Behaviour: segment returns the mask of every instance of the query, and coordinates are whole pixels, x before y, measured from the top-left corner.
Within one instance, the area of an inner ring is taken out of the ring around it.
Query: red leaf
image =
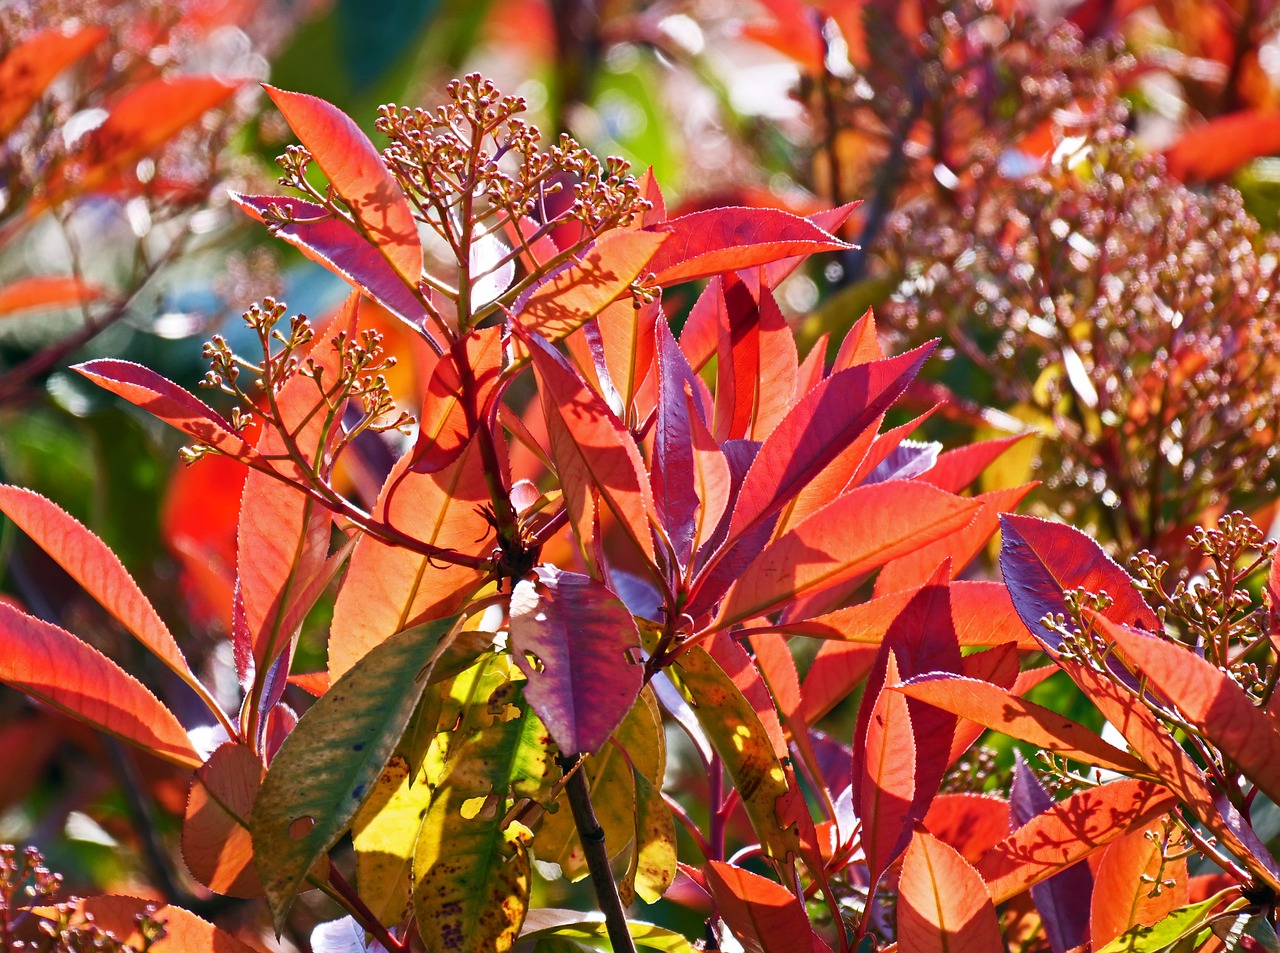
[[[107,37],[108,31],[103,27],[92,27],[68,33],[58,28],[48,28],[32,33],[10,50],[0,63],[0,88],[5,91],[0,101],[0,138],[5,138],[26,115],[58,73],[84,56]]]
[[[913,808],[917,794],[916,773],[918,732],[914,730],[906,698],[891,688],[900,680],[895,654],[891,650],[887,655],[882,683],[884,687],[875,694],[864,695],[864,704],[859,713],[860,719],[867,718],[859,740],[855,736],[854,799],[863,823],[861,839],[873,891],[885,870],[905,846],[913,821]]]
[[[839,238],[839,231],[862,203],[860,199],[834,208],[826,209],[804,217],[808,221],[835,237]],[[808,255],[800,255],[792,258],[779,260],[762,267],[760,271],[760,280],[766,288],[776,289],[783,279],[789,276],[807,259]]]
[[[197,770],[192,780],[182,830],[182,853],[188,869],[199,882],[219,894],[247,898],[261,897],[263,893],[254,862],[252,842],[248,824],[265,769],[261,759],[247,746],[228,742],[217,748],[207,762]]]
[[[1184,181],[1199,181],[1219,179],[1229,175],[1250,159],[1280,153],[1280,110],[1251,109],[1220,116],[1184,133],[1164,154],[1167,170],[1173,178]]]
[[[190,684],[195,679],[175,639],[152,605],[115,554],[103,541],[54,503],[30,490],[0,485],[0,510],[47,553],[100,604],[168,666]]]
[[[552,346],[533,334],[525,338],[533,359],[551,443],[551,455],[556,464],[567,508],[580,542],[584,547],[593,538],[594,508],[592,500],[597,494],[621,527],[651,563],[655,556],[649,521],[653,508],[648,476],[633,438],[600,397],[592,391]]]
[[[546,725],[561,753],[595,753],[605,744],[636,701],[643,683],[639,634],[630,612],[608,588],[587,576],[543,566],[536,570],[537,580],[522,580],[513,589],[510,610],[511,657],[528,679],[524,694],[530,705]]]
[[[719,444],[729,439],[747,438],[761,442],[771,433],[790,408],[795,391],[798,357],[792,332],[771,293],[756,282],[753,287],[731,274],[722,278],[723,310],[717,351],[718,359],[714,434]]]
[[[502,360],[502,327],[495,326],[473,331],[460,341],[455,341],[436,364],[422,400],[418,439],[412,452],[410,470],[427,474],[442,469],[458,458],[473,437],[472,427],[486,419],[485,408],[499,380]],[[469,409],[464,405],[460,366],[471,376],[476,405]]]
[[[514,310],[521,325],[550,341],[558,341],[576,330],[625,293],[632,282],[645,272],[655,254],[667,239],[666,235],[645,231],[626,230],[611,232],[595,243],[575,261],[567,263],[542,281],[516,303]]]
[[[1094,851],[1161,816],[1176,806],[1178,800],[1166,787],[1147,781],[1123,779],[1075,793],[1025,824],[986,854],[977,866],[995,902],[1003,902],[1087,856]]]
[[[1189,903],[1187,859],[1183,857],[1175,860],[1164,860],[1162,846],[1163,827],[1158,823],[1129,834],[1113,843],[1104,850],[1094,872],[1094,888],[1092,893],[1089,930],[1093,949],[1100,949],[1134,925],[1154,925],[1176,909]],[[1153,896],[1158,881],[1173,881],[1159,885],[1159,892]]]
[[[153,79],[130,88],[114,103],[103,123],[86,135],[77,153],[50,175],[48,193],[43,201],[51,207],[73,194],[82,194],[97,189],[114,176],[166,143],[183,128],[210,110],[220,105],[235,92],[235,88],[213,77],[185,75]]]
[[[365,536],[355,546],[343,585],[335,601],[329,644],[328,672],[334,682],[372,648],[406,627],[454,614],[484,576],[476,569],[431,561],[429,557]],[[488,498],[479,446],[472,442],[452,464],[437,473],[418,474],[408,471],[409,455],[402,457],[389,474],[373,510],[373,516],[412,538],[439,548],[473,552],[491,531],[478,506]]]
[[[1018,617],[1004,586],[996,582],[962,580],[951,582],[951,614],[960,645],[967,647],[991,647],[1014,641],[1020,650],[1037,652],[1041,647],[1030,635]],[[838,610],[806,620],[790,620],[772,628],[787,634],[877,646],[892,622],[921,587],[915,587],[885,594],[858,605]]]
[[[0,680],[106,733],[136,745],[158,757],[187,768],[197,768],[202,762],[177,719],[148,689],[104,655],[61,628],[26,615],[7,603],[0,602],[0,642],[5,648],[0,654]]]
[[[0,316],[8,316],[25,311],[74,307],[100,299],[103,294],[102,288],[87,284],[74,277],[57,275],[40,275],[21,278],[0,288]],[[4,85],[0,79],[0,89]],[[0,110],[4,102],[0,101]]]
[[[359,288],[415,329],[421,330],[429,315],[414,288],[407,285],[384,256],[345,222],[332,216],[319,205],[289,197],[245,195],[230,192],[230,198],[254,219],[265,223],[268,210],[274,205],[298,221],[272,226],[272,234],[295,246],[308,257]]]
[[[917,830],[904,857],[897,906],[898,943],[901,949],[917,953],[1001,953],[1005,949],[991,896],[977,871],[953,848],[923,830]]]
[[[998,530],[1000,515],[1016,508],[1022,500],[1038,484],[1032,483],[973,497],[982,506],[966,526],[933,543],[924,546],[885,565],[877,577],[874,590],[878,594],[918,585],[923,582],[932,570],[945,559],[950,559],[953,575],[959,575],[984,548]]]
[[[795,256],[847,249],[848,245],[804,218],[776,209],[717,208],[696,212],[652,226],[653,230],[669,233],[671,237],[649,263],[658,284],[664,286],[764,264]]]
[[[756,874],[719,861],[709,861],[704,870],[707,884],[720,916],[748,953],[818,953],[820,941],[814,935],[804,906],[782,886]]]
[[[1123,773],[1134,773],[1143,771],[1142,762],[1104,741],[1093,732],[1060,714],[1021,698],[1009,690],[986,682],[955,676],[927,675],[898,687],[902,693],[1011,737],[1094,766]]]
[[[75,365],[72,369],[105,388],[201,442],[212,446],[253,466],[263,467],[268,466],[228,421],[189,392],[141,365],[113,359],[98,359]]]
[[[1130,577],[1088,536],[1068,525],[1027,516],[1005,515],[1000,518],[1003,539],[1000,560],[1001,570],[1013,603],[1026,627],[1048,650],[1055,652],[1062,638],[1039,623],[1044,616],[1067,612],[1062,592],[1082,587],[1089,592],[1105,592],[1114,601],[1104,614],[1109,620],[1151,631],[1160,630],[1159,621],[1134,588]]]
[[[331,104],[314,96],[278,89],[268,85],[264,87],[290,126],[313,157],[364,232],[408,285],[417,288],[423,265],[422,249],[413,212],[403,192],[372,143],[348,116]]]
[[[747,568],[729,592],[717,618],[717,626],[724,627],[771,612],[798,596],[841,583],[966,525],[980,504],[951,495],[924,484],[893,481],[853,489],[767,547]]]
[[[1008,802],[994,795],[967,793],[942,793],[935,796],[922,824],[935,837],[954,849],[971,864],[976,864],[980,858],[1008,835],[1010,828],[1010,814]]]
[[[1053,664],[1018,672],[1018,659],[1014,643],[1006,643],[1004,649],[1015,649],[1009,653],[1011,665],[1007,669],[1000,648],[967,656],[963,660],[961,675],[1008,689],[1014,696],[1023,697],[1034,688],[1059,671]],[[957,726],[948,760],[948,764],[954,764],[986,730],[985,726],[977,722],[961,721]]]
[[[982,473],[987,467],[1015,444],[1030,435],[1025,433],[1009,437],[977,442],[943,452],[932,467],[917,478],[952,492],[960,492]]]
[[[697,407],[698,393],[694,376],[664,320],[655,328],[658,381],[658,404],[651,480],[656,515],[672,542],[677,559],[682,566],[687,566],[698,546],[709,537],[723,515],[729,499],[730,475],[728,462],[705,425]]]
[[[207,953],[255,953],[254,949],[227,933],[182,908],[137,898],[120,896],[96,896],[74,901],[84,912],[92,915],[95,922],[101,929],[111,931],[120,941],[135,949],[142,947],[143,939],[138,929],[138,919],[148,906],[158,906],[153,915],[155,919],[165,924],[166,930],[164,937],[147,948],[153,953],[190,953],[197,950]]]
[[[237,578],[249,645],[239,644],[238,667],[244,676],[251,659],[255,673],[254,701],[272,662],[291,642],[315,599],[314,584],[326,570],[332,522],[330,512],[297,488],[260,472],[251,471],[245,482],[237,535]],[[311,376],[296,375],[288,380],[274,397],[282,427],[292,435],[298,453],[306,460],[316,460],[326,435],[326,413],[315,409],[324,400]],[[332,341],[341,332],[353,339],[358,321],[359,292],[351,293],[335,320],[315,337],[305,356],[320,369],[320,380],[331,382],[339,378],[339,358]],[[290,453],[278,429],[266,428],[256,448],[265,457],[283,456]],[[294,478],[305,482],[307,476],[298,472]]]
[[[1254,704],[1244,690],[1221,669],[1196,655],[1190,648],[1155,637],[1137,633],[1090,612],[1088,617],[1100,628],[1103,637],[1119,646],[1140,674],[1164,696],[1274,802],[1280,802],[1280,735],[1274,721]]]
[[[777,512],[869,427],[873,426],[915,375],[934,346],[930,344],[890,359],[835,374],[800,400],[764,442],[744,480],[735,505],[727,540],[738,540]]]
[[[801,718],[809,725],[814,724],[861,684],[873,666],[879,646],[833,642],[827,642],[822,645],[804,678],[801,689],[802,707]]]
[[[628,297],[607,306],[596,317],[606,365],[624,408],[630,408],[654,364],[657,324],[667,325],[659,300],[638,306]]]
[[[879,342],[873,311],[869,307],[861,318],[855,323],[842,341],[832,368],[832,374],[854,367],[882,360],[885,356]]]

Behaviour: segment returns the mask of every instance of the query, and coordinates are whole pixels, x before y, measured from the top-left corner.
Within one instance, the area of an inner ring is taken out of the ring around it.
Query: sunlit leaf
[[[537,568],[537,581],[526,579],[517,584],[511,596],[510,644],[515,662],[528,678],[525,696],[547,726],[562,753],[593,753],[599,750],[632,707],[643,684],[643,669],[639,663],[640,641],[633,617],[617,596],[600,583],[587,576],[544,566]]]
[[[412,210],[405,196],[377,150],[354,122],[335,106],[316,97],[266,86],[268,94],[298,137],[328,178],[335,191],[351,211],[362,230],[402,278],[412,287],[417,287],[423,265],[422,248]]]
[[[0,287],[0,316],[10,316],[28,311],[77,307],[99,300],[104,294],[102,289],[71,276],[51,275],[37,275],[18,279]],[[4,81],[0,78],[0,89]]]
[[[917,830],[914,835],[903,859],[897,907],[898,942],[901,948],[916,953],[1001,953],[1005,949],[992,900],[979,874],[956,850],[926,832]]]
[[[1095,949],[1101,947],[1132,928],[1157,924],[1189,902],[1187,861],[1185,857],[1173,859],[1164,857],[1164,826],[1158,823],[1120,838],[1106,848],[1094,870],[1094,884],[1090,912],[1090,938]]]
[[[9,603],[0,602],[0,680],[106,733],[136,745],[165,760],[186,768],[199,767],[202,761],[176,718],[146,687],[104,655],[61,628],[20,612]]]
[[[6,137],[27,114],[53,80],[61,71],[86,55],[108,36],[106,27],[98,26],[67,31],[59,28],[41,29],[29,35],[10,49],[0,62],[0,88],[5,91],[0,103],[0,138]]]
[[[710,861],[703,870],[720,916],[748,953],[815,953],[815,938],[804,906],[789,892],[777,883],[738,867],[717,861]]]

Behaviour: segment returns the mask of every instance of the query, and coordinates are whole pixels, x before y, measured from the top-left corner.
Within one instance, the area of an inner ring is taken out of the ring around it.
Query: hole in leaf
[[[526,660],[532,670],[536,672],[541,673],[545,671],[545,665],[539,657],[526,649],[524,653]]]
[[[479,815],[483,808],[487,800],[487,796],[480,796],[467,799],[463,802],[460,808],[460,813],[463,818],[467,820],[473,819]]]
[[[295,819],[291,822],[288,829],[288,835],[293,840],[301,840],[308,834],[315,825],[315,818],[311,816],[306,816]]]

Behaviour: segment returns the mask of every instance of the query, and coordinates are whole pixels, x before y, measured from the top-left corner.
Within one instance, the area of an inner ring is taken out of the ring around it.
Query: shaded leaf
[[[266,768],[258,756],[246,745],[228,742],[216,749],[206,763],[197,770],[191,784],[182,831],[182,853],[188,869],[197,880],[218,894],[250,898],[262,897],[263,893],[255,864],[249,821]]]
[[[560,571],[550,565],[536,568],[537,580],[521,580],[512,591],[510,614],[510,640],[513,660],[528,679],[525,696],[551,733],[562,753],[594,753],[600,749],[633,705],[643,684],[643,667],[637,663],[640,651],[639,633],[630,612],[607,587],[585,575]]]
[[[633,772],[636,793],[635,836],[630,863],[623,882],[633,885],[635,894],[647,903],[655,903],[672,883],[677,872],[677,836],[675,821],[658,788],[639,772]]]
[[[761,441],[771,433],[793,404],[798,366],[798,357],[792,332],[771,293],[756,281],[747,283],[732,273],[721,278],[723,312],[719,325],[714,436],[718,442],[743,438]]]
[[[994,906],[982,879],[977,872],[956,850],[924,831],[917,829],[903,859],[897,908],[898,941],[901,948],[916,953],[1002,953],[1004,946]]]
[[[265,466],[252,446],[218,413],[189,392],[145,367],[131,362],[109,359],[97,359],[73,366],[74,370],[105,389],[116,394],[199,441],[252,465]]]
[[[413,449],[410,467],[414,472],[429,473],[443,469],[459,457],[473,437],[473,428],[485,419],[485,408],[499,381],[502,361],[502,328],[495,326],[472,331],[461,341],[455,341],[435,365],[422,400],[417,440]],[[464,402],[464,390],[460,367],[467,374],[476,405],[468,408]]]
[[[970,864],[976,864],[980,858],[1008,835],[1010,828],[1009,806],[1006,801],[993,795],[964,792],[960,793],[940,793],[935,796],[923,821],[923,827],[936,838],[954,849]]]
[[[91,914],[96,924],[103,930],[112,932],[119,941],[135,949],[142,948],[143,938],[138,928],[137,918],[145,912],[148,906],[157,906],[152,918],[165,924],[166,935],[148,948],[151,953],[188,953],[197,949],[209,953],[255,953],[254,949],[224,931],[180,907],[132,897],[116,896],[96,896],[74,901],[85,914]]]
[[[914,820],[912,809],[918,791],[916,775],[917,741],[922,735],[914,730],[906,699],[892,689],[900,677],[895,654],[889,652],[882,686],[874,695],[866,694],[859,715],[859,732],[855,735],[854,796],[863,825],[861,841],[869,872],[869,881],[873,890],[887,867],[905,846]]]
[[[704,868],[707,883],[715,902],[717,912],[748,953],[815,953],[815,939],[804,906],[787,890],[775,882],[735,866],[712,860]]]
[[[267,896],[278,930],[312,863],[338,840],[378,779],[413,712],[425,686],[434,657],[454,621],[449,618],[405,631],[376,646],[340,678],[306,713],[275,756],[255,806],[251,823],[255,851]]]
[[[336,193],[350,209],[362,230],[410,287],[417,287],[423,265],[422,249],[413,212],[399,185],[368,138],[350,118],[330,103],[310,95],[264,86],[276,106],[327,177]]]
[[[1045,615],[1067,614],[1062,592],[1078,588],[1109,595],[1113,602],[1104,614],[1109,620],[1155,632],[1160,626],[1155,614],[1136,591],[1129,576],[1088,536],[1068,525],[1027,516],[1005,515],[1000,517],[1002,544],[1000,559],[1001,571],[1014,605],[1027,628],[1049,651],[1056,651],[1062,637],[1040,624]]]
[[[549,937],[578,938],[599,941],[607,940],[608,935],[603,913],[551,908],[537,908],[529,911],[520,934],[520,940],[535,940]],[[638,946],[667,953],[693,953],[693,948],[683,936],[665,928],[634,920],[628,919],[628,930]]]
[[[1178,800],[1163,786],[1147,781],[1122,779],[1073,794],[1020,827],[985,855],[976,866],[986,883],[994,901],[1000,903],[1040,882],[1122,836],[1147,825],[1176,806]]]
[[[106,733],[133,744],[162,759],[187,768],[197,768],[202,762],[177,719],[147,688],[104,655],[61,628],[25,614],[6,602],[0,602],[0,640],[5,648],[0,654],[0,680]]]

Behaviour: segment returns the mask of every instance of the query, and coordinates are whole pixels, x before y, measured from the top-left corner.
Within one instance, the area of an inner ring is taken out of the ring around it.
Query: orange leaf
[[[44,200],[45,206],[53,206],[75,194],[83,194],[99,188],[118,173],[165,144],[182,129],[208,111],[220,105],[235,92],[235,88],[213,77],[187,75],[151,80],[130,88],[115,102],[103,123],[86,135],[78,152],[50,176],[49,191]]]
[[[160,905],[153,917],[166,925],[165,937],[148,948],[153,953],[191,953],[198,950],[204,953],[257,953],[254,949],[227,933],[182,908],[170,905]],[[97,896],[75,901],[84,912],[92,915],[98,926],[115,934],[117,938],[135,948],[141,948],[142,939],[137,928],[137,918],[151,901],[121,896]]]
[[[707,883],[721,917],[748,953],[815,953],[815,938],[804,906],[781,885],[758,875],[726,863],[711,860],[704,869]]]
[[[889,652],[883,687],[872,706],[866,730],[864,756],[859,760],[855,757],[855,774],[862,769],[860,815],[863,820],[862,841],[873,891],[884,871],[902,848],[911,820],[911,811],[916,793],[916,743],[906,699],[892,688],[900,680],[895,653]]]
[[[989,683],[959,676],[926,676],[897,687],[897,691],[1012,737],[1091,765],[1123,773],[1143,771],[1142,762],[1104,741],[1096,734],[1064,716],[1019,697],[1011,691]]]
[[[429,557],[364,536],[355,546],[342,588],[336,597],[329,641],[328,673],[334,682],[372,648],[402,629],[454,613],[483,577],[477,569],[431,561]],[[392,469],[375,504],[373,515],[415,539],[444,549],[474,551],[491,530],[477,506],[488,499],[479,445],[473,442],[447,467],[430,475],[409,472],[410,454],[406,454]]]
[[[1007,801],[991,795],[965,792],[961,793],[940,793],[935,796],[923,821],[923,826],[935,837],[953,848],[969,863],[976,864],[980,858],[1008,835],[1010,827],[1010,809]]]
[[[190,683],[194,677],[176,641],[147,598],[110,548],[77,520],[48,499],[26,489],[0,485],[0,510],[45,551],[97,601],[167,665]]]
[[[108,31],[103,27],[93,27],[69,33],[57,28],[44,29],[31,34],[0,60],[0,88],[5,94],[0,99],[0,138],[5,138],[29,111],[58,73],[81,58],[107,37]]]
[[[631,283],[643,273],[651,258],[668,236],[648,231],[613,231],[598,241],[575,261],[554,272],[517,303],[515,310],[522,326],[551,341],[558,341],[579,328],[626,292]]]
[[[104,655],[61,628],[26,615],[7,603],[0,602],[0,642],[5,648],[0,654],[0,680],[94,727],[182,767],[196,768],[202,763],[178,720],[148,689]]]
[[[1003,902],[1087,856],[1094,851],[1163,815],[1176,806],[1178,800],[1166,787],[1147,781],[1123,779],[1076,793],[1033,818],[986,854],[977,865],[995,903]]]
[[[264,87],[301,142],[311,154],[369,239],[410,287],[417,288],[423,265],[423,254],[416,221],[407,199],[379,153],[368,138],[348,116],[332,104],[313,96],[268,86]]]
[[[972,498],[982,504],[970,523],[958,531],[894,560],[883,567],[875,582],[875,592],[879,594],[921,584],[926,580],[935,567],[947,558],[951,559],[953,576],[959,575],[988,543],[999,528],[999,516],[1016,508],[1037,483],[1029,483],[1021,486],[980,495]]]
[[[1143,676],[1168,699],[1254,783],[1274,802],[1280,801],[1280,734],[1274,721],[1253,703],[1243,689],[1222,670],[1199,657],[1187,647],[1138,633],[1093,613],[1092,619],[1108,640],[1115,642]]]
[[[70,276],[50,275],[40,275],[21,278],[0,288],[0,316],[7,316],[30,310],[35,310],[73,307],[98,300],[103,293],[101,289]],[[0,88],[4,87],[0,79]]]
[[[244,745],[228,742],[219,747],[193,777],[182,829],[182,854],[189,870],[197,880],[218,894],[246,898],[262,897],[263,892],[254,862],[252,839],[247,825],[266,769],[254,751]]]
[[[746,569],[725,599],[716,624],[723,627],[770,612],[798,596],[840,583],[935,540],[967,524],[981,503],[951,495],[925,484],[902,481],[891,481],[851,490],[767,547]]]
[[[550,439],[550,451],[557,468],[567,508],[580,543],[586,550],[593,536],[594,500],[597,496],[651,564],[655,557],[649,517],[654,511],[649,477],[633,437],[598,395],[591,390],[552,346],[535,334],[523,337],[531,353]]]
[[[1090,914],[1090,936],[1093,949],[1099,949],[1133,926],[1155,924],[1174,910],[1189,903],[1188,874],[1186,857],[1164,862],[1162,855],[1162,826],[1158,823],[1129,834],[1107,847],[1093,872],[1094,882]],[[1174,882],[1159,886],[1159,892],[1153,896],[1158,880]]]
[[[977,871],[953,848],[922,830],[916,830],[904,857],[899,888],[897,923],[899,947],[912,953],[1002,953],[1004,946],[991,897]]]
[[[1183,181],[1198,181],[1219,179],[1229,175],[1250,159],[1280,153],[1280,110],[1245,110],[1217,117],[1183,134],[1164,154],[1169,175]]]

